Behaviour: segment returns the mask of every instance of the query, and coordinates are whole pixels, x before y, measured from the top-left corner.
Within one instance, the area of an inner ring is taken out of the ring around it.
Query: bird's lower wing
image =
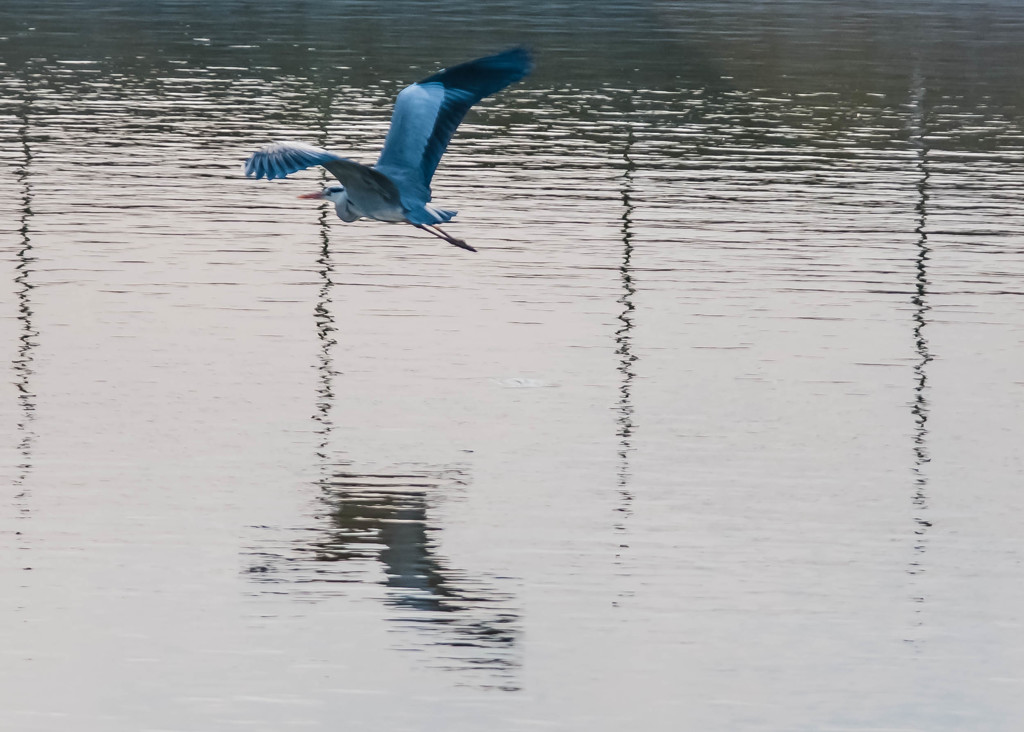
[[[322,164],[332,173],[345,188],[349,190],[350,195],[370,194],[378,197],[390,205],[401,206],[399,191],[395,183],[384,174],[372,168],[348,159],[333,159]]]
[[[269,144],[255,151],[247,160],[244,167],[245,176],[259,179],[265,177],[269,180],[283,178],[292,173],[317,165],[326,166],[330,163],[344,160],[341,156],[305,143],[289,141],[277,141]]]

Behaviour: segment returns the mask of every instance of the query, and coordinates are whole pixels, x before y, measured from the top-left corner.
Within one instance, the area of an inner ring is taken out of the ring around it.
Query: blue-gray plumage
[[[317,165],[323,165],[342,185],[329,187],[320,192],[299,197],[332,200],[341,220],[350,222],[362,217],[391,222],[407,222],[464,249],[477,251],[466,243],[443,232],[437,225],[449,221],[457,213],[431,205],[430,183],[439,161],[456,129],[470,108],[482,99],[501,90],[526,76],[533,65],[525,49],[517,48],[445,69],[402,90],[397,97],[391,123],[381,154],[374,166],[366,166],[326,150],[299,142],[274,142],[254,152],[244,164],[247,177],[274,179]]]

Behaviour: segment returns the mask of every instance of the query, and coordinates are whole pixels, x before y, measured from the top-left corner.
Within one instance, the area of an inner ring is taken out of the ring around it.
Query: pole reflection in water
[[[914,395],[911,408],[915,424],[914,439],[914,492],[912,497],[915,527],[914,555],[908,571],[912,575],[923,573],[923,555],[927,547],[927,533],[932,524],[925,517],[928,507],[926,465],[929,461],[927,442],[929,410],[927,368],[933,358],[925,333],[928,311],[928,264],[931,251],[928,241],[927,224],[927,208],[929,193],[928,145],[925,136],[925,88],[923,79],[915,72],[911,94],[910,141],[917,151],[917,201],[915,208],[917,219],[915,230],[917,237],[917,252],[915,260],[915,288],[911,300],[913,307],[913,335],[917,359],[913,369],[915,378]],[[914,602],[921,604],[925,599],[921,596],[914,596]]]
[[[19,113],[21,123],[18,130],[24,160],[14,171],[21,188],[21,200],[19,226],[20,240],[16,254],[17,261],[15,266],[14,291],[17,303],[17,318],[20,324],[17,351],[12,366],[20,413],[17,425],[19,438],[18,447],[20,462],[14,482],[19,513],[24,516],[29,514],[27,480],[32,468],[32,452],[35,435],[33,428],[36,399],[31,387],[33,372],[33,351],[38,333],[33,324],[33,313],[31,296],[34,286],[31,280],[32,266],[35,261],[32,251],[31,228],[33,193],[31,174],[33,155],[29,139],[31,96],[26,88],[26,95]]]
[[[329,220],[334,208],[326,202],[320,206],[319,220],[320,252],[317,262],[319,266],[318,272],[321,284],[314,312],[317,335],[321,345],[318,357],[318,396],[314,418],[319,424],[317,432],[321,439],[316,452],[322,466],[329,460],[328,447],[333,426],[330,415],[334,399],[333,380],[336,375],[332,351],[337,342],[334,336],[336,329],[334,317],[332,313],[333,266],[330,249],[330,227]],[[317,142],[320,147],[328,147],[328,126],[331,116],[332,96],[314,92],[316,96],[311,103],[318,109],[317,124],[319,131]],[[326,180],[327,174],[326,169],[320,168],[321,181]],[[328,90],[335,88],[332,82],[321,87]]]
[[[618,370],[621,376],[619,390],[618,413],[619,461],[618,483],[622,504],[619,509],[628,516],[633,496],[629,488],[630,474],[629,456],[633,449],[632,438],[635,427],[631,390],[635,374],[633,365],[637,358],[632,352],[632,334],[635,306],[633,301],[636,291],[633,281],[632,267],[633,241],[633,178],[636,166],[630,155],[634,141],[634,132],[630,125],[623,155],[625,166],[622,178],[621,197],[623,208],[621,231],[623,246],[622,260],[619,268],[622,294],[617,301],[623,308],[617,317],[621,326],[615,331],[616,353],[619,357]]]
[[[314,310],[317,333],[320,344],[318,356],[318,377],[316,411],[314,419],[319,425],[316,431],[320,439],[317,449],[317,456],[323,466],[328,459],[328,447],[333,426],[330,413],[334,398],[333,380],[337,373],[334,369],[332,351],[337,342],[334,336],[336,329],[334,318],[331,311],[333,283],[332,279],[333,267],[330,254],[328,217],[330,213],[327,206],[322,206],[319,217],[321,248],[318,260],[321,285],[317,303]]]

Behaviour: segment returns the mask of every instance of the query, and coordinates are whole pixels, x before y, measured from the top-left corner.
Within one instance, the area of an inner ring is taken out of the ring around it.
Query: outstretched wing
[[[317,165],[322,165],[335,176],[343,186],[361,196],[372,195],[389,205],[397,206],[401,204],[398,187],[385,175],[374,169],[325,150],[301,142],[280,141],[269,144],[253,153],[246,161],[244,170],[247,177],[274,179],[283,178],[292,173]]]
[[[269,144],[254,152],[246,161],[244,171],[246,176],[258,179],[265,177],[269,180],[283,178],[292,173],[317,165],[326,165],[332,161],[345,160],[340,156],[320,148],[300,142],[288,141],[277,141]]]
[[[528,52],[520,47],[505,52],[451,67],[407,87],[399,93],[384,147],[375,167],[396,183],[402,196],[403,205],[408,209],[420,206],[430,200],[430,182],[438,163],[454,132],[472,105],[528,75],[532,65]]]

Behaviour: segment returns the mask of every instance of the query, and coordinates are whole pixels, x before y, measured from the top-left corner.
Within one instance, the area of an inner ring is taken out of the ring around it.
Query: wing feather
[[[533,65],[526,49],[515,48],[496,55],[475,60],[446,69],[405,88],[397,97],[391,125],[381,154],[375,167],[397,183],[405,208],[421,206],[430,200],[430,182],[440,159],[458,126],[470,108],[485,97],[495,93],[526,76]]]
[[[317,165],[326,165],[333,161],[344,160],[340,155],[304,143],[291,141],[277,141],[269,144],[255,151],[246,161],[244,171],[246,176],[258,179],[265,177],[269,180],[283,178],[292,173]]]

